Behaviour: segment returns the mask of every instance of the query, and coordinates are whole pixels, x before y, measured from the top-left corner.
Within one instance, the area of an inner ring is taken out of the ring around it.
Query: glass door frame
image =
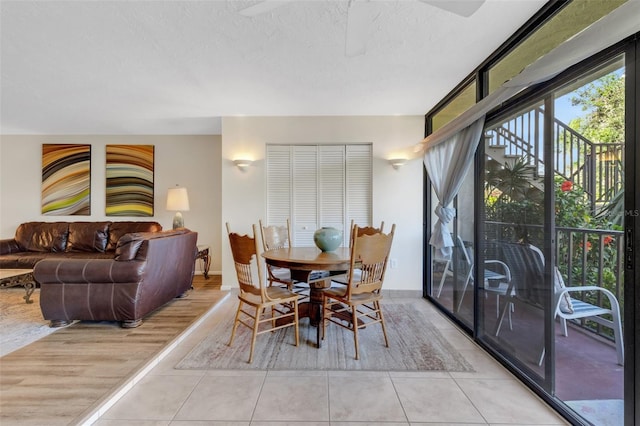
[[[637,308],[640,304],[640,292],[635,288],[640,280],[640,196],[639,192],[640,184],[640,110],[640,67],[638,63],[640,59],[640,37],[635,37],[625,52],[626,91],[625,93],[626,107],[625,117],[626,133],[625,187],[633,189],[625,192],[625,220],[624,229],[626,242],[624,283],[636,283],[636,285],[625,285],[624,327],[623,331],[625,342],[624,392],[625,408],[625,424],[640,424],[640,358],[640,321],[640,312]]]

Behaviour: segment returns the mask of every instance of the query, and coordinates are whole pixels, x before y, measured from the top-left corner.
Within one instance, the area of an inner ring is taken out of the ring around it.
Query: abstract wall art
[[[154,145],[106,145],[106,216],[153,216],[154,212]]]
[[[91,215],[90,193],[91,183],[91,145],[77,144],[42,144],[42,165],[41,214],[46,215]]]

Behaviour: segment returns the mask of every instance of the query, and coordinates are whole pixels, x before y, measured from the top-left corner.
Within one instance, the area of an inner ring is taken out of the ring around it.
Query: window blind
[[[372,212],[372,144],[336,145],[284,145],[268,144],[266,148],[266,161],[267,209],[266,216],[269,225],[285,224],[288,217],[291,221],[292,233],[292,242],[294,246],[313,246],[313,232],[323,226],[331,226],[343,230],[348,230],[351,220],[360,225],[371,225]],[[349,232],[344,232],[344,244],[348,245]]]

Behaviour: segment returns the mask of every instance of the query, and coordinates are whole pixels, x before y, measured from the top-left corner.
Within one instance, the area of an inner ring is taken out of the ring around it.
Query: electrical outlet
[[[396,269],[398,266],[398,260],[394,258],[390,260],[390,265],[391,269]]]

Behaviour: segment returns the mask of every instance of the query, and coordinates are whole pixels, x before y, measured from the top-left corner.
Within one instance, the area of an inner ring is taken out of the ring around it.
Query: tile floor
[[[176,426],[229,425],[239,426],[296,425],[314,426],[378,425],[561,425],[567,423],[550,409],[500,365],[487,355],[427,302],[420,301],[431,320],[472,365],[476,371],[471,373],[437,372],[266,371],[176,370],[172,367],[207,334],[207,325],[216,321],[223,315],[231,315],[236,305],[236,297],[229,297],[175,348],[116,402],[100,411],[100,417],[92,424],[96,426]],[[393,298],[386,298],[384,303],[394,303]]]

